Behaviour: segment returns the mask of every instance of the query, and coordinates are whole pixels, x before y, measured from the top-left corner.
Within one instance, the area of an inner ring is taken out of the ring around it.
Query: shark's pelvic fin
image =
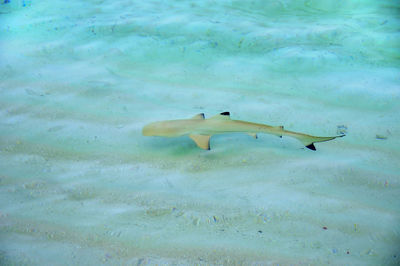
[[[204,113],[200,113],[192,117],[192,119],[204,120],[205,118],[205,117]]]
[[[253,133],[250,132],[246,133],[256,139],[258,138],[257,133]]]
[[[197,144],[198,148],[199,147],[206,150],[210,150],[210,137],[212,136],[206,135],[198,135],[192,134],[188,136]]]
[[[217,115],[213,116],[210,118],[208,119],[221,120],[231,120],[230,115],[230,113],[228,112],[223,112]]]

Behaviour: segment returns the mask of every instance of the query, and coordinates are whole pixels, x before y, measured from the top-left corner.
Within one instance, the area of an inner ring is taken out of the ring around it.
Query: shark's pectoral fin
[[[197,144],[198,148],[199,147],[206,150],[210,150],[210,137],[212,136],[206,135],[196,135],[192,134],[188,136]]]
[[[246,133],[256,139],[258,138],[257,133],[253,133],[250,132]]]

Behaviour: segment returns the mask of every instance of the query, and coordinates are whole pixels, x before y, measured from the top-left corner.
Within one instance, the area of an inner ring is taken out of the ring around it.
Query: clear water
[[[400,74],[400,1],[281,0],[277,1],[151,1],[105,0],[33,1],[0,1],[0,264],[52,265],[147,264],[231,264],[394,265],[400,263]],[[232,118],[274,125],[284,125],[286,129],[327,137],[345,132],[345,138],[318,144],[316,152],[307,150],[294,139],[262,135],[256,140],[244,134],[228,134],[211,137],[211,151],[200,150],[188,137],[172,138],[142,137],[141,128],[147,123],[160,120],[187,118],[203,111],[207,117],[229,110]]]

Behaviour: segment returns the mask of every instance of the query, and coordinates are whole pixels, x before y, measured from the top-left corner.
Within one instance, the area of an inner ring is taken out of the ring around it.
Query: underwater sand
[[[288,1],[151,1],[105,0],[35,1],[1,1],[0,13],[0,265],[123,265],[186,264],[328,265],[400,265],[400,12],[399,1]],[[203,111],[207,117],[229,110],[233,119],[284,126],[289,130],[320,136],[331,136],[346,132],[346,137],[316,145],[317,151],[307,150],[294,139],[260,134],[257,140],[242,133],[212,136],[210,151],[200,150],[189,137],[171,138],[143,137],[140,130],[147,122],[188,118]]]

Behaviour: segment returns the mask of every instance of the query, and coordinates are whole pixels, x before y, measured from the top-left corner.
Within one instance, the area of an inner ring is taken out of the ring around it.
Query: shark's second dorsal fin
[[[230,120],[230,113],[228,112],[223,112],[219,114],[211,117],[210,119],[225,120]]]
[[[192,119],[204,120],[205,118],[205,117],[204,113],[200,113],[196,115],[191,118]]]
[[[198,148],[199,147],[206,150],[210,150],[210,136],[208,135],[198,135],[192,134],[188,136],[197,144]]]

